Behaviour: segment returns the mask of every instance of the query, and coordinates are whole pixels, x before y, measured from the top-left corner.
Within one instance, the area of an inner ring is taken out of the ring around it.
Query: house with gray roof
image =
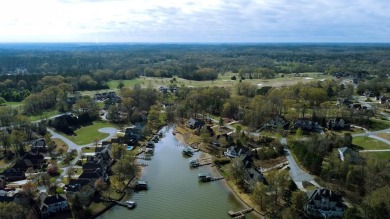
[[[308,199],[307,203],[305,204],[304,208],[307,214],[313,217],[318,218],[342,218],[345,210],[341,195],[339,195],[332,191],[324,188],[321,188],[307,193]]]

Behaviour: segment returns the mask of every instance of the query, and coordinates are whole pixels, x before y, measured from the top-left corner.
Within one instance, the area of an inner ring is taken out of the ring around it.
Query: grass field
[[[133,86],[137,84],[141,84],[143,82],[142,80],[138,78],[139,79],[129,80],[124,80],[122,81],[125,86],[125,87],[129,87]],[[107,85],[108,85],[110,89],[117,89],[117,88],[119,84],[119,80],[111,80],[113,81],[109,81]]]
[[[383,142],[372,138],[361,136],[357,136],[359,137],[354,137],[352,142],[353,144],[361,147],[366,150],[383,149],[390,149],[390,146]]]
[[[55,142],[56,146],[55,151],[59,151],[60,149],[61,147],[62,149],[62,156],[65,156],[68,150],[68,145],[60,139],[56,138],[53,138],[55,139],[51,139]]]
[[[6,102],[6,103],[1,105],[1,106],[5,105],[3,106],[8,106],[15,107],[15,108],[23,105],[22,102]]]
[[[374,119],[371,119],[370,130],[377,131],[377,130],[381,130],[390,128],[390,121]]]
[[[100,121],[95,121],[93,124],[88,126],[84,126],[79,129],[75,130],[76,136],[67,136],[68,139],[79,145],[83,145],[88,144],[93,142],[97,139],[100,140],[108,136],[108,134],[106,133],[102,133],[98,131],[100,128],[109,127],[113,127],[113,125],[109,123]]]
[[[34,121],[46,119],[50,117],[54,116],[61,113],[57,110],[49,110],[51,111],[46,111],[41,113],[41,114],[29,116],[28,118],[30,121]]]
[[[388,151],[384,152],[368,152],[364,153],[364,156],[368,158],[373,158],[375,159],[389,161],[390,163],[390,152],[386,152]],[[362,154],[361,152],[360,154]]]

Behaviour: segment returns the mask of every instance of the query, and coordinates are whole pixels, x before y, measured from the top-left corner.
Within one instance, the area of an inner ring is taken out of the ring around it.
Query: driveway
[[[319,188],[320,187],[321,187],[316,181],[315,183],[314,177],[299,167],[299,166],[292,155],[290,150],[287,147],[287,139],[285,138],[281,138],[280,140],[281,144],[285,147],[284,152],[285,150],[285,155],[289,164],[290,168],[289,172],[292,179],[299,189],[303,191],[307,191],[306,190],[303,186],[303,182],[307,181],[308,182]]]

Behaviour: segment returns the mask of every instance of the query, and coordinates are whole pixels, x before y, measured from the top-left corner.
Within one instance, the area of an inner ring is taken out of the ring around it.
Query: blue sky
[[[390,0],[14,0],[10,1],[0,1],[0,42],[390,42]]]

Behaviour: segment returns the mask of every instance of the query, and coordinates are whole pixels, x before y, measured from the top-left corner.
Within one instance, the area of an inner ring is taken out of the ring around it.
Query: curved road
[[[95,144],[95,143],[86,144],[81,146],[76,144],[64,136],[54,131],[53,129],[47,128],[47,130],[51,133],[52,137],[50,138],[56,138],[60,139],[65,142],[68,146],[68,153],[72,150],[77,150],[78,153],[76,158],[66,167],[64,168],[60,168],[64,170],[61,174],[57,180],[57,182],[61,181],[63,177],[68,173],[69,168],[73,167],[81,157],[82,155],[81,149],[84,147],[91,146]],[[117,134],[117,129],[112,127],[108,127],[106,128],[102,128],[97,131],[110,134],[109,135],[109,136],[99,141],[100,142],[108,140],[115,136],[116,132]]]

